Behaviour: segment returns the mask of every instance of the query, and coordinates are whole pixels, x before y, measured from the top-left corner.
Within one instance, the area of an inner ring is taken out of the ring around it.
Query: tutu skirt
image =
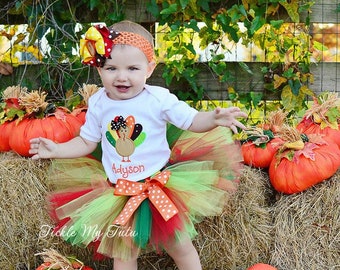
[[[220,127],[205,133],[194,133],[170,127],[168,134],[168,141],[172,151],[169,163],[162,171],[138,182],[126,182],[113,185],[108,182],[100,162],[90,158],[66,159],[58,159],[53,161],[51,174],[54,191],[48,195],[48,203],[50,214],[56,225],[54,232],[70,244],[84,247],[91,246],[95,247],[95,253],[108,257],[129,260],[132,255],[132,251],[145,252],[153,251],[160,252],[176,241],[183,239],[192,238],[196,236],[195,224],[207,216],[219,215],[238,186],[238,177],[243,164],[240,146],[232,140],[232,135],[229,129]],[[125,194],[123,188],[132,187],[137,188],[135,192]]]

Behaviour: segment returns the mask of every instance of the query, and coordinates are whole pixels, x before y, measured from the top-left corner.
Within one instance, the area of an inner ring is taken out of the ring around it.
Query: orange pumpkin
[[[340,125],[337,125],[338,130],[330,126],[327,126],[322,128],[320,124],[313,121],[309,118],[303,118],[301,122],[297,125],[297,129],[306,134],[323,134],[325,139],[336,144],[340,147]]]
[[[273,157],[280,146],[282,141],[282,140],[278,138],[275,138],[269,141],[269,142],[258,145],[254,144],[252,141],[248,141],[241,145],[242,154],[244,159],[244,163],[247,165],[260,168],[265,168],[269,167],[270,164],[273,158]]]
[[[340,127],[339,123],[340,117],[340,101],[337,93],[332,93],[324,92],[317,97],[313,97],[313,102],[310,107],[305,113],[301,122],[297,125],[297,129],[306,134],[322,134],[326,140],[336,143],[340,148]]]
[[[256,264],[255,264],[248,268],[247,270],[277,270],[277,268],[272,266],[268,264],[262,263],[258,263]]]
[[[69,140],[78,135],[82,122],[75,116],[71,114],[67,113],[60,109],[57,109],[56,113],[41,119],[31,118],[27,118],[23,120],[17,125],[12,129],[12,133],[9,139],[9,144],[12,150],[16,152],[22,156],[31,156],[28,152],[30,148],[30,139],[38,137],[42,137],[50,139],[58,143],[64,142]]]
[[[12,150],[9,144],[9,139],[11,135],[13,126],[15,125],[15,122],[9,121],[0,124],[0,152],[4,152]]]
[[[339,168],[340,164],[340,149],[333,143],[324,141],[319,143],[307,142],[304,143],[303,149],[299,150],[287,149],[283,151],[279,151],[274,157],[269,167],[269,176],[271,184],[277,191],[288,194],[298,193],[307,189],[333,176]]]

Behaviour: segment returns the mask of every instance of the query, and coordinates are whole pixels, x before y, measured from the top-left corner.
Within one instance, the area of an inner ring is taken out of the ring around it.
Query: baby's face
[[[106,59],[104,66],[98,69],[102,82],[108,94],[109,98],[116,100],[124,100],[132,98],[136,96],[143,91],[146,79],[150,77],[155,67],[154,61],[149,63],[143,52],[139,49],[130,45],[115,45],[112,50],[111,55],[110,53],[111,58]]]

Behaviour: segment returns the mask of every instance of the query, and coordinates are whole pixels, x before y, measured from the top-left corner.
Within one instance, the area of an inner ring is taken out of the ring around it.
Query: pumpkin
[[[284,124],[287,117],[287,113],[279,109],[270,113],[269,112],[267,119],[265,119],[263,123],[261,123],[254,127],[250,127],[242,131],[245,135],[245,139],[241,140],[242,144],[241,149],[243,156],[245,164],[253,167],[264,168],[268,168],[273,157],[276,152],[282,143],[281,139],[277,137],[277,133],[281,130],[281,126]]]
[[[80,121],[83,125],[85,123],[86,117],[87,108],[77,108],[72,111],[72,115],[76,116]]]
[[[303,134],[300,134],[298,130],[291,128],[289,132],[294,133],[293,140],[286,140],[287,138],[283,137],[285,142],[275,155],[269,167],[269,175],[270,181],[275,190],[283,193],[290,194],[301,192],[329,178],[336,173],[340,165],[340,150],[335,143],[324,140],[319,134],[311,134],[307,136]]]
[[[248,141],[242,144],[241,149],[245,164],[253,167],[264,168],[268,168],[272,160],[282,141],[280,138],[275,138],[269,141],[269,142],[258,145],[251,141]]]
[[[9,139],[11,135],[13,126],[15,125],[15,122],[11,121],[7,121],[2,124],[0,124],[0,152],[4,152],[12,150],[9,144]]]
[[[22,156],[32,156],[29,154],[30,144],[30,139],[38,137],[42,137],[50,139],[58,143],[64,142],[69,140],[73,138],[78,135],[82,122],[75,116],[61,109],[57,109],[57,111],[53,114],[45,117],[41,119],[37,118],[27,118],[19,122],[12,130],[12,134],[9,140],[9,144],[12,150],[16,152]]]
[[[242,142],[241,149],[244,161],[245,164],[251,166],[261,168],[265,168],[269,167],[271,161],[274,155],[282,142],[280,138],[275,138],[274,133],[270,130],[265,130],[259,127],[250,127],[243,131],[246,135],[246,138]]]
[[[248,268],[247,270],[277,270],[277,268],[272,266],[268,264],[262,263],[258,263],[256,264],[255,264]]]
[[[77,257],[71,256],[65,256],[61,254],[56,250],[52,249],[45,249],[43,252],[36,254],[41,256],[44,262],[35,270],[45,270],[54,269],[56,270],[61,269],[59,270],[66,269],[75,269],[90,270],[94,270],[91,267],[84,265],[85,264],[76,258]]]
[[[307,110],[303,118],[297,126],[297,129],[303,133],[308,134],[322,134],[326,140],[336,143],[340,148],[340,126],[338,122],[340,119],[340,109],[339,100],[336,93],[326,93],[328,92],[322,94],[318,97],[313,97],[313,103],[310,109]]]
[[[340,125],[336,125],[335,127],[327,126],[323,126],[319,123],[315,123],[313,119],[307,118],[303,118],[299,124],[297,125],[297,129],[306,134],[322,134],[327,141],[334,142],[339,148],[340,146]]]
[[[15,124],[14,121],[18,119],[24,115],[24,113],[21,108],[18,97],[22,91],[25,91],[25,89],[18,86],[11,87],[7,87],[4,91],[2,96],[4,102],[0,104],[1,108],[0,129],[0,152],[5,152],[11,150],[9,143],[9,138],[11,134],[11,130]]]

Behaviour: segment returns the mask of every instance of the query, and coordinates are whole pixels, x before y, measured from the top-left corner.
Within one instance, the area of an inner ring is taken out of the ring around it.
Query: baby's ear
[[[156,62],[154,61],[152,61],[148,63],[148,71],[147,78],[151,77],[152,74],[156,66]]]

